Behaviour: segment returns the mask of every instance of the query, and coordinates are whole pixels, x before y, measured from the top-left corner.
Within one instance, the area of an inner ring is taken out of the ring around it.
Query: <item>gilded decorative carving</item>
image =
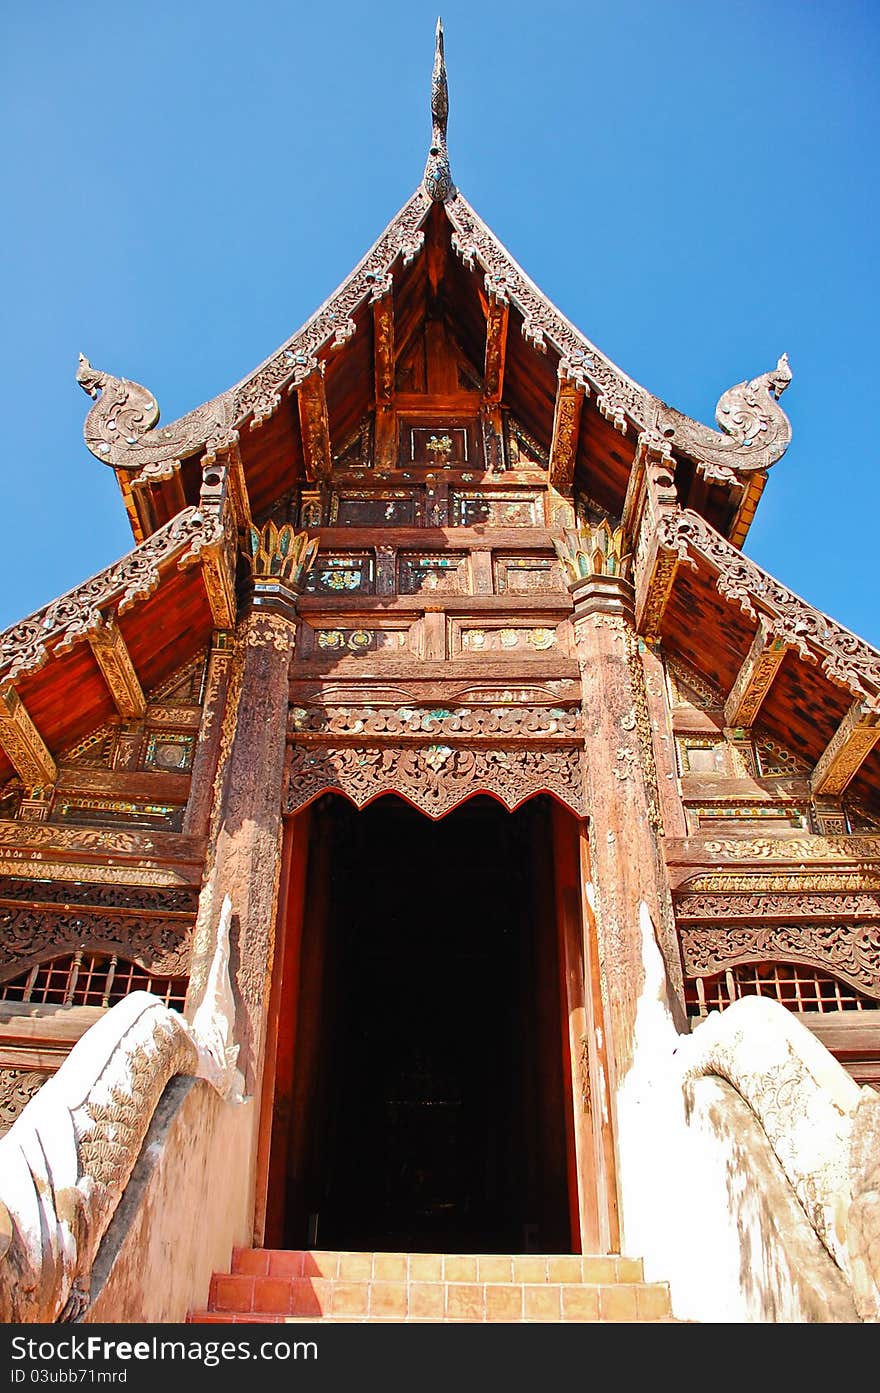
[[[734,882],[734,891],[725,894],[705,890],[697,891],[689,885],[686,891],[675,896],[676,915],[679,920],[796,919],[880,917],[880,895],[869,891],[855,892],[844,890],[834,894],[821,894],[822,886],[812,886],[819,877],[761,877],[761,887],[773,880],[795,879],[796,883],[792,893],[779,893],[771,888],[749,891],[742,890],[743,882],[735,877],[716,877]],[[702,876],[701,881],[712,878]],[[804,890],[805,882],[810,888]]]
[[[573,484],[576,461],[579,426],[586,389],[579,369],[575,369],[569,360],[563,358],[559,365],[550,454],[549,472],[551,485],[561,493],[569,493]]]
[[[769,894],[775,892],[788,892],[800,895],[806,892],[838,892],[846,894],[880,889],[880,865],[872,868],[843,871],[823,871],[741,872],[719,871],[693,876],[684,883],[683,892],[718,894]]]
[[[822,836],[707,840],[701,845],[708,854],[719,855],[732,860],[775,859],[792,861],[813,860],[846,860],[863,861],[880,858],[880,838],[857,835],[834,837]]]
[[[291,621],[277,614],[254,613],[247,619],[245,641],[246,645],[251,648],[271,647],[280,652],[293,650],[295,638],[295,627]]]
[[[57,768],[51,754],[14,687],[0,687],[0,743],[25,785],[52,786],[57,778]]]
[[[6,1133],[26,1106],[44,1084],[50,1075],[46,1072],[17,1068],[2,1068],[0,1072],[0,1137]]]
[[[136,910],[141,913],[171,913],[195,915],[198,893],[196,887],[180,887],[164,889],[111,884],[103,885],[79,885],[74,892],[68,884],[55,885],[48,878],[37,882],[4,874],[0,876],[0,900],[36,902],[47,904],[61,904],[67,909],[78,907],[98,907]]]
[[[500,403],[503,393],[509,311],[509,302],[504,281],[486,277],[487,298],[483,385],[483,397],[485,402],[492,404]]]
[[[211,737],[216,716],[218,698],[225,683],[228,670],[231,666],[233,657],[233,647],[224,645],[212,648],[206,681],[202,708],[198,722],[198,742],[201,746]]]
[[[664,662],[670,690],[670,698],[673,704],[686,704],[702,710],[717,708],[723,705],[721,691],[688,665],[669,654],[664,653]]]
[[[754,731],[754,748],[758,763],[757,772],[763,777],[797,777],[809,773],[809,766],[804,760],[757,726]]]
[[[770,688],[788,650],[788,646],[783,640],[776,638],[762,619],[749,651],[742,665],[725,704],[724,713],[725,726],[749,728],[753,723],[760,707]]]
[[[460,632],[461,636],[461,650],[470,653],[491,653],[530,649],[541,652],[557,645],[557,631],[555,627],[540,626],[535,628],[507,627],[498,629],[482,628],[462,628]]]
[[[250,526],[250,564],[254,579],[279,578],[295,589],[302,586],[318,552],[319,539],[310,539],[306,532],[297,533],[289,523],[279,527],[269,520],[261,529]]]
[[[628,577],[631,561],[626,535],[622,526],[612,527],[610,519],[605,517],[594,523],[586,523],[576,528],[564,528],[561,537],[553,537],[557,553],[565,569],[569,582],[573,584],[594,575]]]
[[[395,378],[394,327],[394,306],[391,275],[374,288],[370,298],[373,308],[374,378],[375,399],[378,407],[389,406],[393,400]]]
[[[307,479],[311,481],[329,481],[332,467],[329,428],[326,397],[324,387],[324,363],[318,363],[312,372],[301,380],[298,386],[298,399],[300,424]]]
[[[287,727],[298,739],[310,735],[358,738],[416,736],[430,735],[439,738],[477,738],[513,737],[579,740],[582,736],[581,714],[577,709],[512,707],[489,709],[457,708],[453,710],[435,708],[428,710],[413,708],[377,709],[367,706],[291,708]]]
[[[119,713],[124,718],[137,719],[145,714],[146,700],[116,618],[111,615],[88,631],[88,641]]]
[[[187,877],[177,871],[147,869],[135,866],[90,865],[82,862],[74,863],[35,859],[38,853],[17,852],[1,849],[0,854],[0,869],[4,874],[40,878],[50,876],[56,880],[76,882],[113,883],[117,880],[128,885],[139,886],[171,887],[187,883]],[[21,859],[25,855],[29,855],[31,859]],[[33,824],[28,824],[29,831]]]
[[[196,706],[200,704],[202,686],[204,681],[206,664],[206,654],[203,650],[195,659],[189,661],[177,669],[161,683],[148,691],[149,708],[173,706],[179,704]],[[151,709],[148,715],[154,714]]]
[[[841,794],[855,775],[880,738],[880,712],[875,705],[856,700],[851,707],[818,761],[811,776],[810,785],[813,793],[827,797]]]
[[[62,909],[44,905],[32,908],[16,908],[0,903],[0,976],[3,980],[15,975],[29,964],[82,948],[119,954],[138,963],[154,975],[185,976],[188,972],[192,922],[155,916],[141,917],[104,912],[75,906]]]
[[[802,963],[841,978],[857,989],[880,1000],[880,918],[869,922],[807,922],[710,925],[679,925],[679,934],[686,977],[707,977],[738,963],[769,961]]]
[[[663,617],[679,565],[678,557],[662,554],[658,554],[654,567],[646,586],[647,598],[640,628],[649,639],[659,635]]]
[[[155,855],[160,847],[149,834],[139,834],[100,829],[67,829],[56,825],[22,827],[18,822],[0,822],[0,846],[14,847],[20,852],[32,847],[44,846],[59,850],[95,852],[116,852],[138,856]]]
[[[456,749],[437,744],[424,747],[379,747],[331,748],[312,746],[293,747],[289,763],[285,811],[292,813],[322,793],[335,790],[343,793],[359,808],[383,793],[397,793],[431,817],[438,818],[479,791],[491,793],[512,810],[535,792],[550,792],[580,817],[584,814],[582,752],[577,749],[537,749],[517,747],[506,749]]]
[[[644,669],[642,664],[638,637],[630,631],[627,635],[627,658],[631,676],[631,689],[633,696],[633,710],[621,719],[621,726],[625,731],[635,729],[643,770],[649,821],[658,833],[662,836],[663,822],[659,799],[657,773],[653,742],[653,728],[647,698]]]
[[[661,403],[656,423],[671,445],[693,458],[705,477],[731,483],[737,476],[766,470],[783,455],[791,440],[791,423],[777,402],[793,378],[785,353],[773,370],[732,387],[722,395],[716,408],[716,421],[722,433],[717,432]]]
[[[758,605],[765,611],[769,625],[778,638],[786,641],[807,660],[817,660],[828,677],[858,695],[871,698],[880,686],[880,652],[793,594],[730,544],[694,511],[669,509],[665,512],[658,525],[658,543],[671,559],[678,558],[696,569],[695,554],[705,560],[717,574],[716,587],[723,597],[738,605],[753,620],[759,619]]]

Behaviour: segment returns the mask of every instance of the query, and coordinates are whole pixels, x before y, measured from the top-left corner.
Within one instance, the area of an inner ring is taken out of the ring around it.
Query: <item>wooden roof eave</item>
[[[725,727],[751,726],[784,661],[796,661],[799,682],[819,710],[826,711],[828,728],[835,730],[830,740],[817,729],[815,747],[808,752],[814,763],[813,783],[819,795],[838,794],[854,774],[880,738],[880,651],[783,586],[692,510],[672,507],[663,511],[657,530],[655,561],[637,582],[637,606],[642,614],[651,614],[654,636],[670,638],[669,624],[664,622],[682,565],[701,584],[713,583],[719,597],[746,618],[747,641],[739,656],[740,668],[729,684],[724,710]],[[662,612],[647,602],[645,592],[654,584],[662,598]],[[722,647],[722,635],[702,634],[702,643]],[[853,701],[841,702],[842,691]]]
[[[77,728],[88,729],[91,710],[95,726],[107,718],[108,710],[128,719],[142,714],[146,699],[122,629],[131,637],[133,620],[119,621],[168,585],[172,576],[182,577],[175,602],[205,611],[205,631],[234,623],[234,570],[238,551],[230,510],[224,515],[204,507],[189,507],[115,563],[0,634],[0,758],[28,785],[54,783],[54,754],[79,735],[66,725],[74,691]],[[181,645],[170,647],[169,669],[188,658],[192,633],[189,626],[179,626]],[[65,713],[50,721],[32,720],[29,708]],[[93,662],[82,663],[83,646],[89,646]]]
[[[96,371],[83,358],[77,378],[97,403],[88,414],[84,433],[89,449],[115,469],[136,540],[148,536],[185,503],[180,477],[181,462],[260,425],[275,413],[284,397],[322,370],[322,362],[354,335],[356,310],[388,289],[394,265],[401,256],[407,265],[425,244],[424,227],[433,202],[421,185],[346,279],[293,336],[240,383],[166,427],[158,428],[158,406],[148,391],[137,384]],[[482,268],[487,299],[497,306],[516,306],[526,342],[543,354],[549,344],[559,356],[559,375],[593,399],[596,408],[621,434],[656,429],[666,436],[675,455],[688,457],[716,500],[704,509],[715,521],[730,518],[725,536],[742,546],[769,466],[782,455],[790,438],[790,426],[777,401],[791,377],[784,355],[774,371],[730,389],[720,400],[715,415],[722,430],[716,431],[667,406],[631,379],[586,338],[535,285],[460,192],[454,191],[441,205],[451,228],[452,245],[467,269]],[[694,493],[693,505],[704,512],[700,493]]]
[[[559,356],[559,376],[578,385],[592,398],[597,411],[621,434],[657,430],[666,436],[673,454],[687,456],[709,489],[723,497],[712,513],[727,512],[731,519],[727,537],[738,548],[744,542],[771,465],[781,458],[791,438],[791,425],[777,401],[792,377],[784,354],[773,371],[733,387],[721,396],[715,418],[723,429],[716,431],[670,407],[638,385],[580,332],[532,281],[460,192],[443,205],[453,231],[453,247],[466,266],[479,265],[484,273],[487,296],[514,305],[522,316],[522,335],[537,350],[544,353],[549,343]]]
[[[116,471],[136,541],[152,534],[157,520],[148,500],[152,489],[172,494],[170,514],[177,512],[181,461],[226,442],[246,427],[255,429],[276,412],[283,398],[319,368],[320,358],[343,346],[355,331],[354,313],[362,303],[387,287],[394,263],[402,257],[405,265],[420,251],[424,240],[422,227],[432,204],[420,186],[345,280],[292,337],[241,382],[167,426],[158,429],[159,409],[151,394],[140,385],[93,369],[82,357],[77,380],[96,401],[86,419],[84,434],[88,449]]]

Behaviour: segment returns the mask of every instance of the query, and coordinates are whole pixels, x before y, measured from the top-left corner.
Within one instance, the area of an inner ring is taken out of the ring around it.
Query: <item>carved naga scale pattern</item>
[[[678,1048],[685,1090],[706,1074],[726,1078],[751,1108],[762,1127],[818,1238],[850,1281],[859,1317],[875,1323],[880,1317],[880,1167],[877,1160],[880,1131],[880,1100],[870,1087],[860,1088],[790,1011],[767,998],[746,997],[721,1012],[713,1012]]]
[[[3,1180],[2,1212],[5,1246],[0,1263],[0,1320],[7,1323],[77,1320],[88,1305],[87,1281],[92,1261],[133,1168],[156,1105],[168,1080],[178,1073],[198,1073],[200,1054],[183,1018],[146,993],[137,992],[118,1004],[83,1036],[54,1077],[38,1091],[0,1143]]]

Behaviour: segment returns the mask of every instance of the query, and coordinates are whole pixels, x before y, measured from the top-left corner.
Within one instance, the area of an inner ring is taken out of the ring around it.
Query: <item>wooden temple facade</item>
[[[135,542],[128,556],[1,635],[0,701],[0,1116],[7,1129],[88,1029],[131,991],[148,990],[191,1021],[205,996],[220,907],[228,895],[237,1064],[253,1112],[247,1177],[250,1242],[267,1248],[572,1254],[628,1251],[620,1104],[638,1052],[646,921],[663,965],[665,1004],[679,1034],[744,996],[770,997],[800,1019],[860,1086],[880,1083],[880,654],[762,570],[741,551],[764,486],[791,433],[779,399],[792,378],[786,360],[721,397],[715,430],[678,413],[627,377],[550,305],[452,183],[446,149],[446,78],[439,41],[432,96],[433,141],[424,180],[351,275],[298,332],[240,384],[166,427],[148,390],[81,362],[77,379],[92,399],[84,439],[118,481]]]

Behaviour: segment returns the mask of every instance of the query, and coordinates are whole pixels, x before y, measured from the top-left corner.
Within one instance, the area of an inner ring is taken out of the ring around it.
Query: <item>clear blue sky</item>
[[[783,401],[794,428],[793,444],[771,475],[745,550],[788,586],[879,646],[877,601],[878,453],[878,139],[880,8],[875,0],[633,0],[488,4],[453,0],[442,5],[450,86],[449,148],[456,183],[529,274],[580,329],[642,386],[708,424],[724,388],[769,369],[787,350],[795,378]],[[114,476],[84,448],[81,428],[89,403],[73,378],[80,349],[99,367],[149,386],[167,423],[242,378],[301,324],[347,274],[421,179],[430,132],[429,89],[437,0],[315,5],[267,0],[92,5],[73,0],[15,7],[7,0],[0,22],[3,194],[2,468],[0,472],[0,627],[9,625],[117,559],[132,543]]]

